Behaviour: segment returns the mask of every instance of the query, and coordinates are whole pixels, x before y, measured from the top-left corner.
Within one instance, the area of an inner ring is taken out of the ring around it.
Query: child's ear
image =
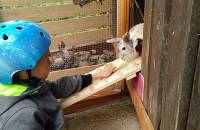
[[[105,41],[108,43],[119,43],[121,40],[121,38],[113,38]]]
[[[127,43],[127,41],[128,43],[130,39],[130,35],[129,32],[127,32],[123,35],[122,40]]]

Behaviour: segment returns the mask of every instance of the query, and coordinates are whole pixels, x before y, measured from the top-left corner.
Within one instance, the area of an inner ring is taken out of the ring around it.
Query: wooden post
[[[130,9],[129,11],[130,4],[130,0],[117,0],[117,37],[122,37],[129,29],[129,15]],[[121,83],[122,92],[126,91],[125,90],[125,80],[122,80]],[[118,54],[118,50],[116,44],[113,44],[114,50],[115,48],[116,56],[116,57],[120,56]]]
[[[129,7],[130,2],[129,1],[131,0],[117,0],[117,37],[122,37],[129,29]],[[113,47],[114,47],[116,54],[117,59],[119,55],[118,56],[118,51],[117,47],[115,43],[113,43]]]
[[[199,46],[198,57],[196,66],[195,75],[193,86],[192,95],[190,103],[190,108],[188,118],[187,126],[187,130],[200,130],[200,118],[199,120],[200,114],[200,39],[199,42]]]
[[[192,89],[194,85],[193,81],[194,79],[198,50],[199,42],[200,16],[199,10],[200,4],[200,0],[181,0],[183,1],[175,0],[171,0],[170,2],[167,0],[147,0],[145,3],[145,13],[144,40],[142,68],[142,72],[144,76],[145,80],[145,84],[144,103],[148,114],[153,124],[155,129],[168,130],[182,130],[186,129],[187,125],[188,116],[190,105]],[[200,120],[200,115],[193,120]],[[193,98],[193,102],[197,102],[199,100]],[[192,114],[189,118],[192,120],[193,116]],[[194,93],[193,95],[199,95]],[[195,128],[193,127],[187,127],[190,128]],[[191,120],[189,124],[191,124]]]
[[[119,37],[123,36],[123,34],[129,30],[129,8],[130,0],[117,0],[117,36]]]
[[[135,87],[133,79],[128,80],[128,78],[126,81],[128,89],[129,89],[129,92],[132,99],[132,101],[134,105],[135,109],[137,113],[137,114],[140,124],[142,130],[154,130],[152,123],[147,114],[145,109],[139,96],[138,95],[136,90]]]

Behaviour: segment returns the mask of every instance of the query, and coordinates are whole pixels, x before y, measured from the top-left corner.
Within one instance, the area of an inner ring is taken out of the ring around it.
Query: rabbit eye
[[[123,47],[122,50],[126,50],[126,47]]]

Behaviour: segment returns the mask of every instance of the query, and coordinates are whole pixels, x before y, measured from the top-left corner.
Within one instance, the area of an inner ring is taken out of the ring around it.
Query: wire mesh
[[[108,39],[115,36],[113,36],[116,32],[116,15],[114,15],[114,14],[116,10],[116,4],[114,4],[116,0],[103,0],[100,2],[91,0],[91,1],[86,4],[80,7],[82,11],[82,15],[80,16],[74,16],[78,20],[83,21],[83,20],[87,21],[82,23],[83,29],[77,29],[72,32],[68,35],[65,37],[73,38],[72,43],[68,43],[69,39],[65,40],[61,38],[60,37],[60,41],[58,43],[54,43],[52,44],[57,44],[58,51],[52,52],[51,53],[50,59],[52,63],[51,66],[51,71],[74,68],[76,67],[89,66],[93,65],[102,64],[112,61],[116,58],[115,55],[115,51],[112,44],[104,42]],[[87,14],[89,9],[90,11],[91,6],[97,6],[97,8],[103,8],[96,12]],[[83,25],[90,23],[95,23],[90,26]],[[94,21],[89,21],[92,17]],[[64,45],[60,48],[60,43]],[[75,37],[71,36],[73,35],[77,37]],[[78,5],[73,5],[76,6]],[[85,26],[86,28],[83,27]]]
[[[73,47],[69,49],[64,49],[57,52],[52,52],[51,55],[51,61],[53,61],[53,63],[51,65],[51,70],[53,71],[63,69],[68,69],[76,67],[89,66],[99,64],[103,64],[114,60],[115,58],[115,53],[113,47],[113,45],[108,43],[103,42],[101,43],[81,46]]]

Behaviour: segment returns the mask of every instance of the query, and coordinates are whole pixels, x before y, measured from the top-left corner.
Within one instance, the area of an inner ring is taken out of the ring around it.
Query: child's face
[[[49,58],[50,54],[49,49],[41,58],[38,62],[35,67],[32,71],[32,76],[34,76],[41,80],[42,80],[46,79],[49,73],[50,69],[50,63]]]

